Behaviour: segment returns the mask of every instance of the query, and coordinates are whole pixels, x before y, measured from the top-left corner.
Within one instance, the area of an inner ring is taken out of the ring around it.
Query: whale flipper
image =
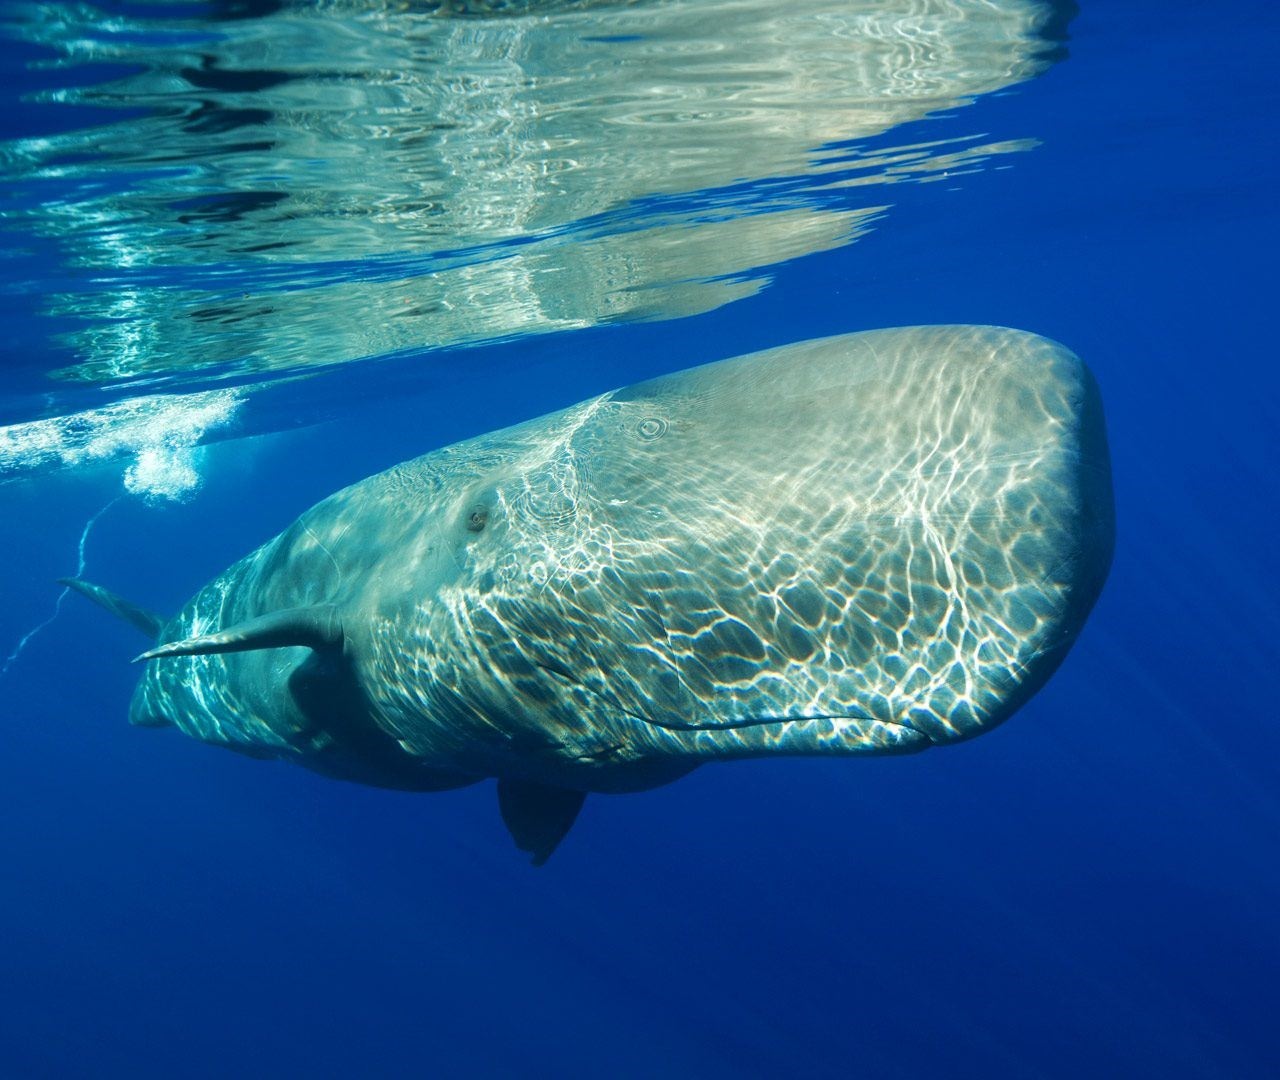
[[[103,587],[75,578],[57,578],[58,583],[83,595],[134,626],[154,641],[158,636],[165,620],[153,613],[137,606],[125,600]]]
[[[518,780],[500,779],[498,783],[498,798],[501,815],[518,848],[531,855],[533,866],[542,865],[571,828],[585,800],[585,792]]]
[[[235,652],[269,648],[300,646],[320,650],[340,648],[343,641],[343,632],[340,618],[334,605],[317,605],[273,612],[232,626],[222,631],[165,644],[144,652],[134,659],[134,663],[165,657]]]

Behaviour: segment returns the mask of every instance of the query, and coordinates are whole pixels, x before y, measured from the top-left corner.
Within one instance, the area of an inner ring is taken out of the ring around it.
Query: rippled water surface
[[[0,1076],[476,1076],[1261,1077],[1274,1075],[1280,778],[1274,683],[1280,627],[1275,588],[1277,382],[1271,353],[1280,18],[1261,1],[1213,12],[1195,5],[1024,0],[180,0],[0,4],[0,615],[1,829]],[[593,798],[549,866],[533,872],[510,849],[489,786],[416,798],[342,784],[125,725],[140,639],[53,584],[77,571],[165,614],[320,497],[398,461],[659,373],[826,334],[919,323],[991,323],[1059,339],[1089,362],[1102,390],[1114,462],[1119,539],[1113,573],[1077,648],[1042,692],[999,732],[906,759],[762,761],[710,768],[646,794]]]
[[[623,4],[399,5],[364,3],[138,6],[113,14],[85,5],[12,8],[9,32],[43,87],[26,98],[71,128],[10,140],[0,151],[9,242],[37,241],[53,262],[43,277],[16,282],[56,324],[52,398],[8,406],[6,419],[69,411],[87,384],[120,398],[143,386],[192,388],[260,372],[287,373],[376,356],[612,322],[693,315],[754,294],[782,261],[856,241],[887,212],[893,185],[964,176],[1035,145],[1033,136],[996,139],[968,124],[918,140],[888,132],[1041,74],[1060,52],[1064,9],[1031,0],[796,0],[659,0]],[[0,445],[0,469],[39,464],[44,429],[20,429]]]

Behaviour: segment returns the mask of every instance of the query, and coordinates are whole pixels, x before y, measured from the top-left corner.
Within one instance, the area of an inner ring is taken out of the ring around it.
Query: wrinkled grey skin
[[[134,724],[173,724],[196,738],[252,754],[290,759],[328,774],[399,789],[436,790],[491,777],[577,791],[623,792],[668,782],[706,761],[776,754],[896,753],[964,739],[1001,723],[1049,678],[1078,634],[1107,574],[1113,543],[1112,495],[1102,411],[1093,378],[1072,353],[1036,335],[987,327],[925,327],[871,332],[797,344],[665,376],[414,459],[335,494],[204,588],[159,634],[160,642],[197,638],[288,608],[309,612],[313,648],[256,639],[250,651],[152,659],[131,704]]]

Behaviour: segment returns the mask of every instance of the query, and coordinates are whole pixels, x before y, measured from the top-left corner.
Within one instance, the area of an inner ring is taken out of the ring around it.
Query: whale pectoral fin
[[[77,578],[58,578],[58,583],[86,597],[132,625],[153,640],[157,639],[164,622],[161,617],[123,599],[109,590]]]
[[[162,645],[139,655],[133,662],[145,661],[164,657],[222,653],[294,646],[308,647],[317,650],[341,648],[343,641],[343,632],[339,615],[333,605],[318,605],[312,607],[288,609],[267,614],[232,626],[222,631]]]
[[[501,815],[518,848],[530,854],[534,866],[542,865],[571,828],[585,800],[585,793],[526,781],[502,779],[498,781],[498,798]]]

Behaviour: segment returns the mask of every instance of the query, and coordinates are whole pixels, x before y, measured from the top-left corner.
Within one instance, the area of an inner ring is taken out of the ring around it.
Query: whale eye
[[[488,514],[488,508],[481,505],[472,508],[469,512],[466,519],[466,526],[468,531],[477,533],[483,530],[487,524]]]
[[[657,417],[646,417],[639,422],[635,430],[641,438],[648,440],[655,440],[661,437],[666,431],[668,426],[666,421]]]

